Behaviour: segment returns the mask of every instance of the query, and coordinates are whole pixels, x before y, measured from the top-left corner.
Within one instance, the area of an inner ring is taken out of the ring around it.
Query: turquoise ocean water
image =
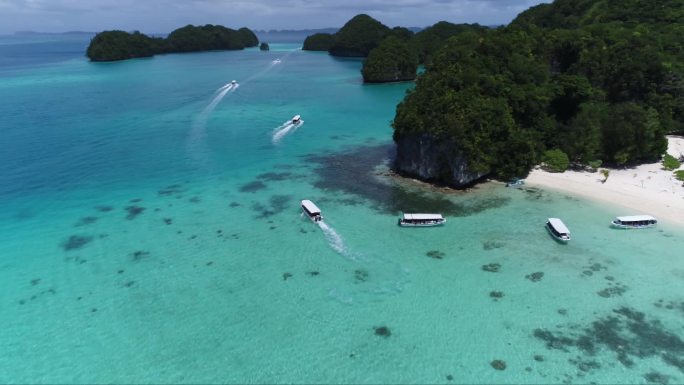
[[[490,184],[466,193],[449,193],[390,177],[386,171],[392,149],[390,121],[409,84],[364,86],[360,78],[360,62],[300,51],[298,44],[273,44],[269,53],[256,50],[169,55],[115,63],[89,63],[83,56],[87,37],[0,37],[0,305],[0,383],[684,383],[684,229],[664,223],[657,229],[633,232],[612,230],[606,224],[623,210],[537,189],[513,190]],[[401,211],[441,211],[449,220],[444,228],[399,229],[395,221]],[[553,242],[542,226],[548,216],[561,216],[574,234],[567,246]],[[326,223],[320,227],[300,215],[299,200],[311,199],[322,208]],[[281,125],[299,113],[305,123],[297,129]],[[220,89],[234,78],[240,85],[234,90]],[[505,362],[504,371],[493,368],[495,359]]]

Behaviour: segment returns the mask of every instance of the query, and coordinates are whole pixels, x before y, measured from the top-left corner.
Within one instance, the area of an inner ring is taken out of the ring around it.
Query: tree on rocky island
[[[149,57],[164,49],[163,39],[149,37],[136,31],[132,33],[116,30],[111,31],[105,31],[98,34],[92,39],[87,49],[86,54],[91,61],[111,61],[124,60],[132,58]]]
[[[309,51],[327,51],[331,48],[334,43],[334,38],[332,34],[326,33],[316,33],[309,36],[305,39],[302,49]]]
[[[363,66],[361,71],[365,83],[375,83],[392,82],[413,80],[415,78],[418,64],[417,55],[411,51],[408,43],[395,36],[390,36],[382,41],[379,46],[371,51]]]
[[[187,25],[187,26],[174,30],[166,39],[150,37],[136,31],[132,33],[121,31],[106,31],[98,33],[91,41],[85,54],[93,61],[112,61],[143,57],[149,57],[156,54],[180,52],[191,52],[211,50],[235,50],[258,45],[258,40],[252,31],[246,28],[235,30],[221,26],[210,25],[198,26]]]
[[[666,133],[684,132],[684,44],[680,38],[684,17],[682,0],[666,0],[659,2],[596,0],[557,0],[552,3],[536,6],[518,16],[509,26],[493,29],[461,31],[448,38],[445,44],[431,54],[423,52],[416,41],[431,34],[419,32],[412,40],[416,52],[423,53],[427,71],[417,79],[416,86],[398,106],[393,124],[397,153],[397,169],[405,174],[458,187],[467,185],[485,175],[505,179],[526,174],[532,166],[543,160],[542,154],[549,149],[556,149],[567,155],[570,162],[583,165],[599,159],[606,165],[621,166],[658,160],[667,147]],[[441,24],[438,29],[451,29],[449,24]]]
[[[367,57],[371,50],[378,46],[383,39],[391,32],[390,28],[369,16],[365,14],[360,14],[349,20],[334,36],[334,44],[329,48],[329,53],[334,56],[353,57]]]

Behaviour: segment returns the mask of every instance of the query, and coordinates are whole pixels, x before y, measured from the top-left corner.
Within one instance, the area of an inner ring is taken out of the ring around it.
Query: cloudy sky
[[[109,29],[138,30],[149,33],[166,32],[187,24],[220,24],[232,27],[246,26],[253,29],[298,29],[338,27],[357,13],[367,13],[389,26],[427,26],[441,20],[456,22],[476,22],[486,25],[508,23],[519,12],[529,7],[549,0],[0,0],[0,33],[10,33],[20,30],[58,32],[75,30],[94,31]]]

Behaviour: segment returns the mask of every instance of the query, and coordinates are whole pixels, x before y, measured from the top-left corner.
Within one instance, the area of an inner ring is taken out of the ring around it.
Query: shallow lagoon
[[[0,279],[4,287],[0,299],[0,382],[63,382],[436,383],[635,383],[684,381],[684,264],[681,259],[684,230],[664,224],[659,229],[627,232],[609,229],[608,220],[624,211],[554,193],[489,185],[467,193],[446,194],[387,176],[384,167],[392,152],[390,120],[408,85],[364,86],[360,83],[360,62],[295,50],[297,45],[271,45],[271,50],[170,55],[118,63],[87,63],[68,41],[58,59],[34,58],[0,68],[0,130],[0,196],[4,205],[0,215]],[[448,217],[447,226],[425,230],[396,227],[400,210],[441,211]],[[548,216],[560,216],[574,233],[570,245],[554,243],[542,225]],[[328,229],[321,229],[299,215],[298,201],[310,198],[323,209]],[[274,129],[297,113],[306,123],[273,143]],[[221,99],[210,114],[201,116],[220,88],[234,78],[241,86]]]

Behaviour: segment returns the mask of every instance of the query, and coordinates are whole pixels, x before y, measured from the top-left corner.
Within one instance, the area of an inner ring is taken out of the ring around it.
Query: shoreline
[[[628,169],[610,169],[610,174],[606,182],[602,183],[603,177],[599,172],[577,171],[566,171],[562,173],[550,173],[537,168],[533,170],[525,180],[526,185],[570,194],[598,202],[624,207],[626,212],[617,215],[647,214],[655,216],[658,220],[679,225],[684,225],[684,182],[677,180],[671,171],[662,170],[662,162],[648,164],[644,164]],[[668,136],[668,153],[678,158],[684,154],[684,137]]]

